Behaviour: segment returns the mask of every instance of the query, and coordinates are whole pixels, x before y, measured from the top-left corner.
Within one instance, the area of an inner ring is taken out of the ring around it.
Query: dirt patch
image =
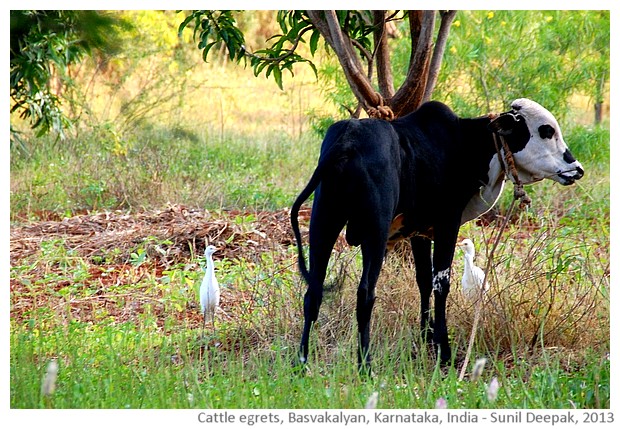
[[[10,228],[10,259],[12,267],[40,251],[42,243],[54,240],[62,240],[66,248],[71,250],[75,256],[86,258],[94,262],[104,259],[109,263],[121,263],[129,261],[132,254],[139,248],[164,266],[187,260],[204,252],[205,240],[219,248],[217,258],[242,258],[246,252],[255,253],[262,250],[271,250],[275,246],[289,246],[295,242],[289,222],[290,210],[286,209],[271,212],[213,211],[193,209],[177,205],[172,205],[163,210],[130,214],[119,212],[106,212],[76,216],[59,220],[51,220]],[[309,218],[310,209],[302,208],[299,215],[301,225],[306,225]]]

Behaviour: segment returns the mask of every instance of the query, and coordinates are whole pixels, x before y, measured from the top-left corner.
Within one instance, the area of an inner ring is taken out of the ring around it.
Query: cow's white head
[[[572,155],[563,139],[559,125],[553,115],[546,109],[532,100],[522,98],[516,100],[511,104],[512,110],[500,115],[489,124],[490,128],[505,138],[513,154],[518,175],[522,183],[527,184],[549,178],[565,185],[569,185],[580,179],[584,174],[583,167]]]

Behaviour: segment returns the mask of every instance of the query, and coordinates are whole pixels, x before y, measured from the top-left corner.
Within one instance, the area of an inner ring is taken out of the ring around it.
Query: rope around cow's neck
[[[527,194],[519,177],[515,164],[513,155],[506,141],[503,136],[493,132],[492,134],[496,150],[500,164],[505,173],[513,183],[514,187],[513,193],[514,197],[514,200],[520,200],[520,208],[522,209],[532,203],[531,200]],[[498,142],[498,137],[501,144],[501,150]],[[502,148],[503,150],[503,157],[502,154]]]

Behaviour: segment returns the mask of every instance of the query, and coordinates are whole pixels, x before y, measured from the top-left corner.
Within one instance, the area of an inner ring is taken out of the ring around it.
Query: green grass
[[[477,381],[471,381],[471,365],[464,380],[458,379],[475,309],[461,297],[457,284],[462,262],[458,254],[454,266],[454,289],[449,299],[448,316],[455,361],[442,369],[418,337],[418,296],[407,256],[396,253],[388,258],[378,285],[378,299],[373,316],[373,379],[360,379],[356,367],[355,287],[361,263],[358,249],[346,249],[332,260],[329,283],[340,284],[325,295],[317,328],[313,331],[308,372],[303,376],[293,370],[301,326],[303,286],[296,273],[294,248],[277,249],[258,255],[218,260],[215,268],[224,287],[222,304],[227,314],[218,316],[215,332],[209,324],[206,341],[200,338],[201,326],[196,297],[202,274],[191,261],[174,265],[158,273],[141,243],[121,275],[113,254],[98,257],[100,269],[112,276],[119,271],[116,282],[93,275],[91,259],[81,257],[60,239],[41,242],[41,252],[11,267],[11,306],[17,316],[11,320],[11,408],[360,408],[377,391],[379,408],[434,408],[439,397],[446,400],[448,408],[606,408],[610,406],[608,235],[602,227],[609,221],[603,217],[584,232],[576,213],[565,220],[524,233],[532,219],[527,216],[506,232],[506,239],[496,254],[492,287],[473,350],[472,361],[482,356],[488,359],[484,373]],[[50,359],[60,363],[55,393],[43,398],[40,388]],[[462,232],[482,244],[495,228],[466,226]],[[501,385],[496,401],[487,399],[486,388],[495,376]],[[258,219],[248,216],[237,221],[250,231]],[[537,218],[543,224],[554,220],[553,213]]]
[[[411,360],[408,344],[389,345],[397,353],[379,354],[375,362],[375,377],[370,380],[360,379],[351,361],[352,353],[345,351],[342,357],[329,366],[318,363],[310,363],[310,374],[303,376],[292,371],[293,353],[288,343],[274,341],[271,350],[256,349],[239,342],[240,351],[222,351],[214,347],[199,357],[199,332],[187,330],[167,334],[126,324],[89,324],[70,322],[67,326],[54,328],[43,333],[35,328],[13,332],[11,339],[11,407],[18,408],[237,408],[362,408],[373,391],[379,392],[378,408],[434,408],[436,400],[443,397],[451,408],[609,408],[609,360],[603,355],[587,350],[567,368],[563,366],[560,359],[552,353],[521,359],[508,367],[505,361],[490,359],[480,379],[459,381],[457,372],[453,367],[442,371],[426,355]],[[55,392],[49,397],[42,397],[40,390],[48,360],[53,357],[59,360],[59,373]],[[495,376],[501,385],[496,401],[488,401],[486,387]],[[319,362],[321,354],[311,359]]]
[[[50,141],[39,141],[29,147],[27,157],[15,152],[11,160],[11,213],[34,219],[46,212],[70,214],[105,209],[135,209],[160,207],[171,201],[193,207],[222,208],[274,209],[289,206],[310,175],[317,155],[320,139],[310,135],[295,139],[284,133],[265,134],[259,137],[240,134],[213,135],[208,132],[198,135],[178,129],[145,129],[141,133],[113,143],[106,144],[107,133],[87,133],[79,138],[54,144]]]
[[[577,186],[563,187],[548,181],[527,188],[534,204],[516,216],[494,258],[492,291],[484,308],[471,359],[487,357],[486,369],[479,381],[458,380],[475,310],[458,292],[463,256],[455,255],[448,318],[455,360],[448,368],[439,368],[418,337],[418,295],[407,252],[389,256],[378,285],[378,299],[373,316],[373,379],[363,381],[356,372],[355,289],[361,263],[358,249],[348,249],[332,258],[329,283],[342,284],[326,294],[317,328],[313,333],[308,375],[301,376],[292,370],[301,328],[303,286],[296,271],[294,248],[280,248],[250,257],[244,250],[237,259],[219,259],[216,268],[224,288],[223,305],[229,316],[221,316],[206,343],[201,340],[196,296],[202,275],[195,262],[186,261],[157,272],[148,251],[149,243],[136,243],[121,274],[116,251],[85,259],[62,239],[43,239],[36,254],[11,266],[11,310],[20,317],[11,319],[10,402],[12,408],[361,408],[376,390],[379,408],[433,408],[440,397],[445,399],[449,408],[601,408],[610,407],[609,172],[605,162],[581,157],[587,174]],[[160,131],[144,139],[140,151],[130,147],[125,158],[103,151],[89,154],[77,144],[61,156],[43,148],[28,160],[15,160],[14,185],[27,182],[25,171],[38,175],[48,193],[15,191],[11,203],[15,218],[37,217],[37,210],[81,211],[87,202],[70,163],[81,159],[84,176],[109,182],[95,208],[114,208],[119,199],[111,190],[122,183],[137,205],[157,205],[173,194],[149,193],[145,178],[158,172],[162,178],[187,177],[183,187],[169,183],[161,188],[187,189],[187,203],[199,193],[199,206],[269,208],[288,205],[303,184],[312,165],[303,165],[305,153],[317,151],[315,143],[276,140],[211,140],[206,136],[176,138]],[[481,266],[498,223],[486,226],[467,224],[460,233],[475,240]],[[40,391],[47,364],[55,357],[60,365],[55,393],[44,398]],[[495,376],[501,385],[496,401],[488,401],[485,388]],[[233,221],[248,232],[256,227],[257,217],[249,215]],[[162,161],[162,155],[183,162],[183,169]],[[93,267],[110,276],[120,275],[115,283],[107,282]],[[509,185],[499,210],[506,206],[512,192]],[[211,171],[210,181],[191,173]],[[277,179],[277,172],[289,169],[291,176]],[[75,205],[61,199],[63,193],[74,192],[69,198]],[[126,175],[131,166],[137,169],[133,176]],[[148,193],[140,201],[139,189]],[[44,163],[45,154],[55,157]]]
[[[11,216],[35,220],[55,212],[68,216],[73,214],[106,209],[148,209],[162,207],[169,202],[211,209],[245,208],[251,210],[270,210],[289,206],[308,180],[315,166],[321,140],[312,132],[293,137],[286,133],[264,133],[259,136],[230,131],[220,135],[218,131],[206,129],[201,133],[177,126],[170,128],[149,127],[121,138],[106,127],[55,144],[50,137],[32,142],[20,149],[14,148],[11,159]],[[575,185],[585,195],[585,201],[574,208],[587,218],[593,207],[609,198],[609,170],[609,128],[588,129],[580,126],[568,130],[566,138],[575,156],[584,164],[586,178]],[[527,188],[536,202],[542,201],[545,207],[551,206],[559,185],[547,181]],[[499,206],[506,208],[511,198],[511,192],[505,192]]]
[[[202,275],[196,260],[187,260],[159,269],[148,248],[165,242],[155,236],[135,245],[121,269],[117,249],[87,259],[61,238],[42,238],[38,252],[11,265],[10,402],[12,408],[360,408],[377,391],[379,408],[434,408],[439,397],[445,399],[449,408],[601,408],[610,407],[610,254],[609,250],[610,184],[605,132],[581,130],[571,135],[575,154],[585,166],[586,175],[576,186],[566,187],[547,181],[527,187],[534,203],[516,215],[494,258],[492,288],[474,344],[472,360],[485,356],[488,361],[482,378],[458,380],[475,310],[458,292],[463,255],[456,254],[447,316],[455,359],[449,367],[440,369],[418,337],[419,301],[407,250],[389,256],[380,279],[372,327],[373,379],[363,381],[356,372],[355,289],[361,265],[357,248],[334,254],[328,283],[339,285],[326,294],[317,327],[312,334],[312,352],[305,377],[292,371],[300,334],[304,287],[295,269],[295,249],[278,247],[253,256],[242,248],[237,258],[218,259],[216,267],[224,288],[223,305],[228,314],[218,319],[216,332],[208,328],[208,341],[202,342],[196,296]],[[260,137],[195,135],[177,130],[149,130],[126,141],[126,152],[112,146],[93,152],[94,134],[81,141],[66,142],[65,152],[48,145],[30,146],[30,157],[13,156],[11,212],[13,220],[36,219],[47,211],[69,215],[79,211],[118,208],[160,207],[168,201],[209,208],[271,209],[288,206],[311,173],[320,140],[310,135],[297,140],[278,135]],[[487,226],[468,224],[460,230],[478,245],[478,265],[486,260],[487,247],[497,229],[497,221]],[[49,360],[58,359],[59,370],[55,393],[44,397],[40,389]],[[259,218],[250,214],[231,221],[244,231],[255,229]],[[494,376],[501,385],[496,401],[487,400],[486,388]],[[512,196],[509,185],[498,209],[504,211]]]

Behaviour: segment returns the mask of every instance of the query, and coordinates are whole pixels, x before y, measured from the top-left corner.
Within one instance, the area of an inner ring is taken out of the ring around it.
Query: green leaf
[[[257,63],[254,68],[255,72],[255,76],[258,76],[269,63],[267,61],[263,61],[261,62],[257,62]],[[260,61],[259,59],[258,61]]]
[[[196,11],[185,18],[181,24],[179,25],[178,32],[178,37],[181,37],[183,32],[189,23],[197,19],[196,15]]]
[[[310,66],[314,73],[316,79],[317,77],[318,79],[318,72],[316,67],[313,62],[309,61],[307,61],[307,64]]]
[[[282,78],[282,74],[280,69],[277,65],[275,68],[274,66],[273,72],[274,78],[280,89],[283,90]]]
[[[320,37],[320,33],[319,31],[315,29],[312,33],[309,43],[310,51],[312,56],[314,56],[318,46],[318,42]]]

